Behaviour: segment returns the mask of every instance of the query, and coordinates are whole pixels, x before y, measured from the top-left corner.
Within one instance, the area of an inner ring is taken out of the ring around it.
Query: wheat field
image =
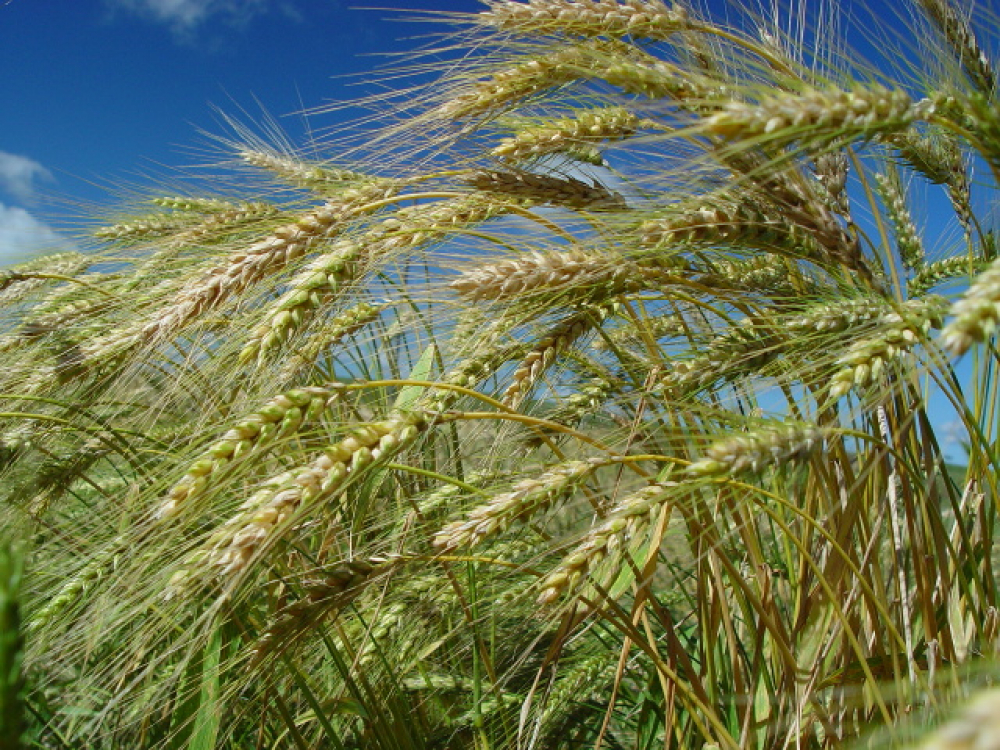
[[[489,0],[480,14],[453,16],[453,33],[402,70],[390,89],[367,101],[372,116],[301,151],[240,128],[221,143],[212,172],[167,195],[156,184],[88,217],[92,248],[7,268],[0,279],[0,519],[11,550],[0,556],[0,748],[720,748],[1000,748],[995,678],[1000,637],[997,580],[1000,270],[994,225],[1000,155],[996,15],[952,0],[908,0],[895,19],[829,4],[709,12],[679,0]],[[884,59],[870,59],[847,43],[876,28]]]

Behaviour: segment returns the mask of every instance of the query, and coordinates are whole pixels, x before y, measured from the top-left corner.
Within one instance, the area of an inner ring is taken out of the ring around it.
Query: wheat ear
[[[227,432],[198,459],[189,466],[185,475],[170,491],[157,513],[158,518],[170,518],[180,513],[184,506],[208,490],[219,477],[234,461],[258,454],[278,440],[288,437],[315,420],[340,397],[342,387],[339,383],[325,387],[309,387],[288,391],[273,398]]]
[[[848,350],[837,362],[841,369],[830,379],[829,394],[832,399],[841,397],[856,387],[866,386],[880,377],[889,363],[909,353],[916,345],[926,340],[927,334],[932,328],[940,328],[946,308],[946,301],[936,295],[906,302],[898,312],[891,312],[881,317],[874,336],[853,343]]]
[[[472,510],[464,520],[451,523],[440,530],[433,539],[434,546],[444,550],[451,550],[464,546],[472,546],[489,537],[501,532],[516,521],[524,521],[572,489],[597,469],[609,462],[604,459],[593,459],[584,461],[572,461],[553,467],[538,477],[522,480],[510,491],[496,496],[487,503]]]
[[[881,133],[904,130],[916,120],[927,117],[933,110],[929,102],[914,103],[906,92],[877,86],[857,87],[852,90],[831,90],[815,89],[766,97],[757,102],[730,102],[721,111],[704,120],[704,132],[732,140],[772,140],[778,142],[798,141],[815,146],[835,139],[869,137]]]
[[[384,421],[371,423],[359,428],[350,436],[326,449],[311,462],[273,478],[266,483],[264,489],[249,501],[246,508],[225,524],[213,537],[208,562],[215,575],[222,579],[234,577],[245,569],[259,548],[273,539],[277,529],[302,508],[316,503],[334,494],[374,464],[381,463],[413,444],[430,423],[430,416],[421,414],[401,414]]]
[[[530,0],[526,4],[509,0],[491,0],[488,10],[476,16],[477,23],[517,34],[562,35],[589,37],[631,37],[663,40],[690,26],[688,14],[684,6],[679,4],[669,6],[658,0]]]
[[[956,318],[944,328],[941,337],[942,346],[954,355],[962,355],[975,343],[984,341],[995,332],[1000,321],[1000,260],[995,260],[987,269],[977,277],[962,298],[952,306],[950,312]]]
[[[758,473],[767,468],[806,458],[821,446],[829,432],[814,425],[794,423],[780,423],[761,427],[746,433],[730,437],[715,443],[706,452],[706,457],[690,465],[687,470],[692,475],[704,477],[719,477],[749,472]]]
[[[609,511],[608,516],[588,533],[586,539],[571,553],[542,581],[538,602],[543,605],[553,602],[565,594],[572,591],[605,559],[619,551],[626,543],[628,539],[637,537],[649,523],[651,517],[663,504],[668,495],[668,488],[662,485],[651,485],[629,495],[621,500]]]

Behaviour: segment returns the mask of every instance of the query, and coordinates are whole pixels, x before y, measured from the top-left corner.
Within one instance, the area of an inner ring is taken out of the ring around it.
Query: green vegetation
[[[973,19],[949,0],[913,0],[912,71],[889,75],[842,52],[830,17],[817,28],[733,12],[723,21],[654,0],[494,0],[482,14],[456,19],[463,56],[429,84],[371,104],[393,113],[392,124],[345,134],[308,159],[247,136],[231,148],[232,178],[214,172],[180,197],[137,196],[96,231],[95,252],[47,258],[6,272],[1,285],[0,512],[4,529],[23,543],[23,673],[0,672],[3,721],[27,720],[24,748],[815,748],[914,744],[970,694],[979,698],[947,732],[970,746],[997,748],[997,694],[987,692],[1000,635],[996,570],[1000,268],[989,220],[1000,175],[1000,109],[989,51],[999,26]],[[21,657],[14,594],[17,569],[0,564],[0,665]],[[970,459],[957,469],[941,448],[953,420]],[[925,748],[960,747],[936,736]]]

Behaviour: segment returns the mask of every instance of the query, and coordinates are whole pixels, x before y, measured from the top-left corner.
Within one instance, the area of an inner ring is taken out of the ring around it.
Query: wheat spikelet
[[[358,279],[368,264],[396,250],[411,248],[442,239],[450,232],[472,224],[483,222],[507,212],[510,204],[474,196],[439,202],[429,206],[412,206],[398,211],[375,227],[355,238],[340,241],[310,264],[290,282],[288,291],[265,314],[265,322],[252,331],[240,355],[240,359],[245,362],[257,357],[262,358],[267,352],[286,340],[324,305],[336,297],[345,286]]]
[[[70,576],[62,581],[58,589],[41,608],[34,612],[27,624],[28,632],[41,631],[71,605],[79,602],[88,589],[104,572],[114,559],[125,547],[128,538],[123,534],[119,534],[108,545]]]
[[[216,267],[203,277],[186,286],[170,308],[141,328],[141,338],[148,340],[167,335],[177,330],[193,319],[253,285],[265,277],[307,253],[317,244],[340,231],[343,222],[364,212],[366,205],[373,199],[370,194],[362,190],[328,202],[323,206],[307,213],[297,220],[274,231],[267,238],[231,255],[226,263]],[[380,188],[377,194],[384,195],[384,189]]]
[[[920,268],[908,282],[908,290],[911,296],[921,296],[938,284],[949,279],[963,277],[984,270],[987,265],[986,261],[979,259],[971,259],[965,256],[954,256],[929,263]]]
[[[459,361],[448,371],[443,379],[444,383],[468,388],[472,388],[495,373],[504,363],[525,356],[529,346],[524,344],[499,345],[495,340],[489,339],[483,346],[479,347],[469,356]],[[430,412],[440,412],[451,408],[459,396],[454,391],[433,392],[420,402]]]
[[[912,130],[891,134],[885,140],[896,148],[900,156],[907,164],[932,183],[946,186],[951,203],[966,232],[971,234],[973,218],[969,172],[965,164],[961,148],[951,134],[934,132],[922,134]]]
[[[209,448],[198,460],[191,464],[183,477],[169,492],[157,513],[157,517],[163,519],[177,515],[186,504],[205,492],[234,461],[259,453],[277,440],[288,437],[323,414],[341,396],[342,384],[331,384],[326,387],[309,387],[288,391],[273,398],[223,435],[222,439]]]
[[[445,239],[452,231],[481,223],[509,213],[516,203],[494,195],[470,195],[442,201],[429,205],[415,205],[400,210],[392,218],[385,221],[380,231],[386,233],[386,241],[406,247],[416,247]]]
[[[642,285],[646,271],[635,265],[596,255],[578,249],[565,252],[533,252],[518,258],[480,267],[465,273],[449,285],[467,301],[508,300],[517,297],[572,288],[581,292],[589,288],[594,295],[610,296]]]
[[[239,356],[241,362],[246,362],[263,355],[269,350],[288,338],[293,330],[301,326],[306,318],[324,302],[335,296],[342,286],[356,277],[358,263],[366,247],[353,240],[341,240],[309,264],[289,283],[289,289],[282,298],[276,301],[265,315],[266,320],[249,334],[248,339]]]
[[[265,483],[263,490],[248,501],[245,508],[213,535],[207,566],[218,578],[225,579],[234,577],[246,568],[256,551],[273,538],[276,529],[304,506],[313,504],[337,492],[373,464],[384,461],[412,444],[429,424],[429,418],[418,414],[396,415],[385,421],[371,423],[358,429],[349,437],[327,448],[312,462],[273,478]]]
[[[689,111],[699,112],[712,101],[724,97],[726,92],[715,81],[648,54],[628,48],[623,54],[603,55],[592,54],[591,70],[587,72],[587,77],[599,79],[628,93],[638,95],[653,100],[673,100]]]
[[[523,521],[552,503],[609,461],[602,459],[591,459],[584,461],[572,461],[555,466],[538,477],[522,480],[509,492],[495,496],[489,502],[474,509],[464,520],[451,523],[442,528],[433,538],[434,546],[444,550],[451,550],[464,546],[473,546],[485,539],[501,532],[516,521]]]
[[[850,205],[846,189],[848,170],[848,158],[845,153],[833,151],[828,153],[820,154],[813,163],[813,171],[822,189],[824,200],[830,208],[845,216],[850,214]]]
[[[997,93],[997,78],[991,61],[980,45],[969,23],[950,0],[917,0],[919,5],[938,29],[946,42],[954,52],[966,74],[981,93],[991,96]]]
[[[695,476],[712,477],[750,472],[758,473],[769,467],[803,459],[821,446],[829,431],[813,425],[790,423],[781,423],[761,427],[741,435],[736,435],[713,444],[706,452],[706,457],[688,466],[688,473]]]
[[[55,310],[26,322],[20,333],[26,337],[34,337],[57,330],[66,326],[76,319],[83,317],[89,317],[109,307],[113,303],[105,299],[98,302],[94,302],[90,300],[79,300],[58,306]]]
[[[366,179],[364,175],[346,170],[336,169],[307,162],[291,156],[249,148],[244,148],[238,151],[239,158],[247,164],[272,173],[284,182],[300,187],[321,192],[335,190],[341,187],[344,182],[358,181]]]
[[[544,336],[521,363],[512,376],[510,384],[501,397],[501,401],[508,406],[516,405],[523,398],[556,358],[582,336],[600,324],[611,312],[606,306],[575,313],[559,323]]]
[[[468,118],[486,114],[547,89],[565,84],[575,80],[585,71],[592,57],[590,45],[571,45],[525,61],[506,69],[496,72],[486,79],[478,81],[470,90],[458,92],[437,108],[435,114],[446,119],[453,120]]]
[[[908,301],[899,311],[886,314],[879,321],[879,326],[874,337],[854,342],[845,354],[836,361],[841,369],[830,379],[829,392],[830,398],[839,398],[855,388],[870,384],[881,376],[887,364],[907,354],[918,344],[925,340],[928,332],[933,328],[940,328],[946,307],[945,300],[934,296]]]
[[[681,5],[668,6],[659,0],[530,0],[526,4],[508,0],[491,0],[487,11],[481,13],[475,18],[480,25],[494,27],[499,30],[521,34],[560,35],[591,37],[604,36],[667,39],[678,31],[687,29],[690,25],[686,9]]]
[[[639,228],[640,242],[652,246],[679,244],[703,244],[707,245],[726,244],[734,245],[743,244],[793,244],[797,241],[792,228],[783,217],[766,215],[753,201],[733,202],[721,201],[664,218],[644,221]]]
[[[745,291],[754,291],[777,297],[788,297],[812,290],[816,285],[809,277],[803,274],[783,256],[771,254],[759,254],[746,260],[712,259],[707,269],[698,268],[697,283],[705,287],[715,289],[731,289]]]
[[[595,180],[592,185],[572,177],[560,177],[523,172],[514,173],[506,172],[477,172],[469,179],[470,184],[480,191],[541,205],[550,204],[592,210],[620,210],[626,208],[625,200],[618,194],[610,191]]]
[[[360,595],[375,578],[384,575],[407,561],[404,556],[395,555],[381,557],[357,558],[343,562],[319,572],[320,576],[303,582],[303,594],[299,599],[283,608],[268,625],[254,648],[254,660],[259,661],[278,650],[285,651],[303,632],[313,627],[323,618],[343,608]]]
[[[876,175],[876,182],[887,214],[893,227],[898,251],[904,267],[911,270],[918,269],[925,263],[925,253],[921,238],[906,204],[904,189],[897,170],[891,168],[884,174]]]
[[[780,353],[780,349],[788,340],[786,334],[775,327],[759,326],[752,321],[745,321],[741,326],[734,326],[708,343],[705,352],[685,362],[674,362],[662,376],[659,382],[669,394],[678,395],[678,390],[688,386],[703,388],[723,378],[730,378],[739,373],[755,372]]]
[[[199,243],[213,242],[236,230],[246,227],[252,228],[255,223],[277,216],[279,209],[270,203],[257,201],[242,203],[205,215],[201,221],[176,232],[169,237],[168,248],[178,248]]]
[[[541,591],[538,597],[538,603],[543,605],[552,603],[565,594],[574,590],[601,562],[621,549],[629,539],[638,536],[649,523],[652,514],[662,507],[669,491],[664,485],[650,485],[621,499],[609,512],[606,518],[591,529],[586,538],[574,551],[564,558],[556,568],[545,577],[540,585]]]
[[[187,196],[162,196],[150,199],[152,203],[161,207],[174,211],[189,212],[205,214],[235,210],[239,208],[239,204],[226,200],[211,198],[202,198]]]
[[[322,327],[315,331],[305,343],[291,352],[284,360],[279,377],[280,381],[291,381],[300,372],[314,365],[317,359],[324,350],[357,332],[376,319],[389,307],[392,303],[376,304],[361,302],[323,323]]]
[[[132,221],[119,223],[94,230],[94,236],[100,239],[109,239],[119,241],[141,241],[145,239],[159,237],[175,233],[178,229],[195,220],[189,215],[174,213],[152,213]]]
[[[560,670],[559,679],[546,694],[543,708],[537,720],[543,747],[554,743],[555,739],[567,731],[571,731],[576,721],[575,717],[571,709],[576,706],[585,705],[592,701],[600,702],[607,693],[614,678],[614,673],[605,657],[598,655],[585,659],[573,668]]]
[[[492,150],[493,155],[501,159],[513,161],[556,153],[572,153],[574,149],[593,143],[623,139],[635,133],[644,123],[638,116],[621,107],[612,107],[579,113],[574,117],[547,121],[522,127],[513,138],[506,139]]]
[[[995,172],[1000,168],[1000,112],[996,109],[994,96],[979,92],[964,93],[959,96],[949,92],[936,96],[935,108],[940,110],[942,118],[968,133],[967,140],[989,164]]]
[[[965,353],[974,343],[984,341],[995,332],[1000,321],[1000,260],[995,260],[988,268],[977,277],[962,298],[951,307],[950,313],[955,319],[944,328],[940,340],[943,347],[955,356]]]
[[[7,268],[0,272],[0,305],[17,302],[32,292],[55,280],[53,276],[74,276],[93,262],[82,254],[75,252],[66,252],[43,257]]]
[[[849,90],[807,90],[800,93],[765,97],[756,103],[730,102],[717,113],[705,119],[703,125],[706,133],[732,140],[768,139],[780,142],[800,141],[815,145],[825,140],[849,137],[869,137],[879,133],[903,130],[932,111],[929,102],[914,103],[905,92],[878,86]]]

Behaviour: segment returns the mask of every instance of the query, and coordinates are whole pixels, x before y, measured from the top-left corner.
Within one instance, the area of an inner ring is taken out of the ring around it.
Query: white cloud
[[[7,206],[0,202],[0,266],[15,264],[45,253],[75,249],[71,242],[61,236],[50,227],[35,217],[25,209],[15,206]]]
[[[0,189],[21,202],[30,202],[34,196],[36,186],[36,182],[53,180],[50,172],[38,162],[26,157],[0,151]]]
[[[270,0],[106,0],[112,8],[125,10],[169,25],[176,31],[182,32],[189,31],[211,16],[222,15],[233,21],[240,22],[245,21],[264,10]]]

